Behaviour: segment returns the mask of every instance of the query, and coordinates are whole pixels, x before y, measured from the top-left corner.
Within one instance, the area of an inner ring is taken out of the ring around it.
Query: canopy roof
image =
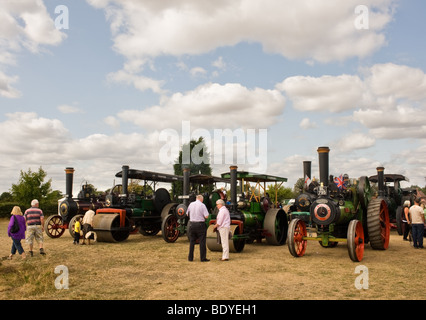
[[[245,171],[237,171],[237,179],[239,180],[244,179],[245,181],[254,182],[287,182],[288,179],[283,177],[274,176],[265,174],[261,174],[253,173]],[[221,175],[221,177],[226,179],[230,179],[230,172],[226,172]]]
[[[160,173],[156,172],[141,170],[129,169],[128,174],[128,178],[131,179],[135,179],[151,181],[160,182],[168,182],[183,181],[183,177],[181,176],[169,174]],[[122,171],[121,171],[116,174],[116,177],[122,177]]]
[[[202,174],[196,174],[190,176],[190,181],[191,183],[206,184],[212,184],[216,182],[230,183],[230,179],[226,179],[224,178],[218,177]]]
[[[409,179],[402,175],[398,174],[384,174],[384,179],[386,184],[388,182],[405,181],[409,182]],[[376,175],[372,176],[370,176],[369,179],[372,182],[378,182],[378,176]]]

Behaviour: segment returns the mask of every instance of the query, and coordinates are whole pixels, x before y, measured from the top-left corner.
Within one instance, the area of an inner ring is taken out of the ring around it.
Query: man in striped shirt
[[[43,211],[39,207],[39,203],[37,199],[33,199],[31,203],[31,208],[27,209],[24,214],[27,224],[27,236],[26,241],[29,245],[29,251],[31,256],[33,256],[33,244],[35,238],[38,243],[40,250],[40,254],[44,255],[45,253],[43,247],[44,218]]]

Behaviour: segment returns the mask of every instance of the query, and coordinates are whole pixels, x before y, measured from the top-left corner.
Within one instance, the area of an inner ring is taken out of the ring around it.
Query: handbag
[[[19,224],[16,217],[14,216],[13,215],[14,221],[14,223],[12,227],[11,228],[10,232],[12,233],[16,233],[20,230],[19,225]]]

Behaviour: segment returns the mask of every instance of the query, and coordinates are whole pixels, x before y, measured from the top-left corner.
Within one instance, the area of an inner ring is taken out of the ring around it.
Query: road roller
[[[352,184],[345,182],[342,177],[336,181],[329,174],[329,154],[330,150],[327,146],[318,148],[320,182],[310,190],[298,196],[304,199],[296,199],[298,214],[310,218],[306,219],[294,215],[289,224],[288,231],[288,248],[293,257],[300,257],[305,254],[308,240],[319,242],[322,247],[331,248],[336,246],[340,242],[346,242],[350,259],[355,262],[363,260],[365,244],[369,243],[373,249],[384,250],[388,249],[390,232],[389,213],[386,201],[382,198],[374,198],[368,177],[364,176],[354,180]],[[313,226],[316,236],[308,236],[307,226]]]
[[[283,209],[278,207],[277,203],[273,204],[266,192],[266,183],[275,183],[276,194],[278,189],[283,183],[287,181],[287,178],[263,174],[259,174],[242,171],[238,171],[238,166],[231,166],[230,171],[220,176],[225,179],[230,179],[231,189],[231,199],[227,206],[230,213],[231,221],[230,229],[232,236],[229,240],[229,247],[231,252],[242,252],[246,243],[261,242],[264,238],[269,245],[281,245],[285,244],[287,236],[288,220],[287,215]],[[221,251],[222,247],[217,240],[217,233],[213,231],[215,222],[215,216],[210,220],[207,232],[207,247],[212,251]],[[240,182],[240,192],[238,202],[237,197],[238,182]],[[254,184],[250,186],[250,182]]]
[[[126,240],[130,234],[137,231],[146,236],[152,236],[157,234],[161,230],[162,222],[170,214],[175,212],[178,203],[172,201],[168,190],[162,187],[156,189],[157,183],[171,183],[177,181],[182,181],[182,177],[177,175],[167,174],[141,170],[131,169],[127,165],[123,165],[121,171],[115,175],[122,178],[122,184],[114,186],[106,197],[105,207],[96,210],[96,214],[93,218],[93,228],[97,235],[97,240],[107,242],[120,242]],[[128,179],[144,181],[145,186],[150,186],[154,191],[152,196],[146,194],[145,190],[138,194],[128,192]]]
[[[181,236],[187,234],[190,227],[190,222],[186,212],[190,203],[196,200],[196,194],[201,194],[197,187],[209,185],[214,190],[210,193],[203,193],[204,199],[204,203],[210,213],[209,217],[206,221],[207,226],[211,219],[216,216],[216,206],[215,204],[218,199],[226,200],[226,193],[219,189],[213,187],[215,187],[217,183],[230,183],[230,180],[214,176],[202,174],[198,174],[190,175],[190,168],[186,167],[183,170],[183,195],[179,197],[183,202],[177,205],[175,210],[169,211],[168,215],[163,218],[161,228],[163,239],[167,242],[174,242]]]
[[[50,216],[45,219],[45,233],[51,238],[58,238],[62,236],[66,229],[68,229],[71,236],[74,237],[74,226],[75,222],[78,217],[83,217],[88,210],[96,210],[105,206],[105,197],[96,195],[94,192],[93,187],[87,183],[82,185],[81,189],[77,197],[73,197],[73,178],[75,170],[71,167],[67,167],[65,170],[66,176],[66,196],[58,201],[58,214]]]

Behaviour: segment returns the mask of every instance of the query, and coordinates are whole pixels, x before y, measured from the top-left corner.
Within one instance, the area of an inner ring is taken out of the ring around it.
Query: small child
[[[73,244],[79,244],[81,228],[81,222],[80,224],[81,217],[78,217],[76,220],[74,227],[74,240]]]

